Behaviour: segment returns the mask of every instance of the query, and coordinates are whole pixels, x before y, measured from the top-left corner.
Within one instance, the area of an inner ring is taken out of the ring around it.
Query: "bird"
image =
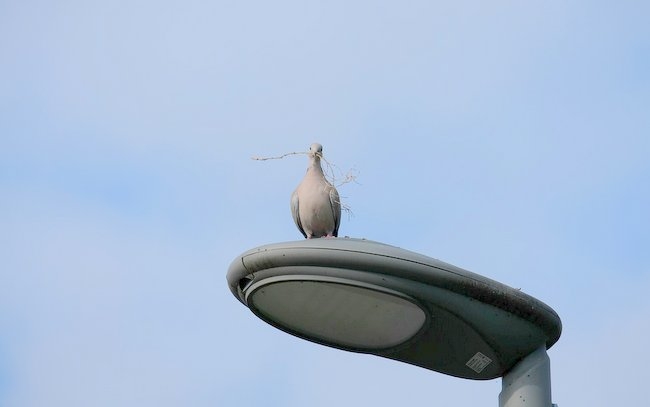
[[[309,163],[305,176],[292,194],[290,206],[294,222],[304,237],[308,239],[324,237],[328,238],[337,237],[341,218],[341,206],[339,194],[335,187],[325,178],[321,165],[322,152],[323,148],[320,143],[313,143],[308,153]]]

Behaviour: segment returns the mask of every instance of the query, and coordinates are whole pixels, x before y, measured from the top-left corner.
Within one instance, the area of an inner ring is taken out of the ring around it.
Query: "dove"
[[[326,180],[321,165],[322,145],[313,142],[308,153],[309,165],[303,179],[291,196],[291,210],[294,222],[305,238],[337,237],[341,216],[341,206],[338,192],[334,186]]]

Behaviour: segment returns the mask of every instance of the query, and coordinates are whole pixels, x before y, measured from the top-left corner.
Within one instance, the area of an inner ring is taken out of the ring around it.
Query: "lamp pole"
[[[545,346],[542,346],[525,357],[502,377],[502,390],[499,396],[499,407],[552,407],[551,396],[550,360],[546,352]]]

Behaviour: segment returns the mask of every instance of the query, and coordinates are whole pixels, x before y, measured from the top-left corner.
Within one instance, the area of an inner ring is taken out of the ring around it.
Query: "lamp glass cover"
[[[286,280],[252,286],[247,294],[247,304],[265,320],[288,331],[318,342],[325,342],[336,346],[363,350],[389,348],[404,343],[420,331],[426,321],[426,314],[416,303],[395,292],[377,287],[356,285],[336,282],[292,280]]]

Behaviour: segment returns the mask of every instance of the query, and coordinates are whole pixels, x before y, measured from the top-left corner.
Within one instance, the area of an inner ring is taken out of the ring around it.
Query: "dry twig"
[[[291,153],[286,153],[282,155],[273,157],[261,157],[255,156],[251,157],[251,159],[259,161],[264,161],[268,160],[281,159],[290,155],[308,154],[308,152],[289,152]]]
[[[354,182],[358,184],[357,179],[358,171],[353,168],[344,173],[338,166],[330,162],[321,155],[321,159],[325,164],[324,174],[330,183],[336,187],[339,187],[350,182]],[[291,153],[286,153],[279,156],[265,157],[254,156],[250,158],[257,161],[265,161],[269,160],[282,159],[288,156],[293,155],[309,154],[309,152],[289,152]],[[348,213],[348,216],[354,215],[353,214],[351,207],[343,202],[341,202],[341,209]]]

